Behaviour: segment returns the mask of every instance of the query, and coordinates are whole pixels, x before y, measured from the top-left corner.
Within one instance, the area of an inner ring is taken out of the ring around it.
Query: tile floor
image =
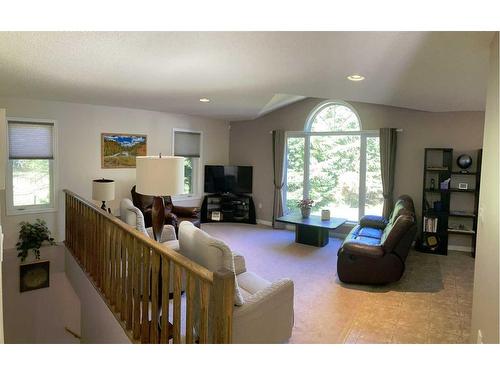
[[[349,343],[469,343],[472,302],[474,260],[468,254],[451,251],[448,256],[436,256],[412,251],[407,260],[407,269],[401,281],[386,287],[358,287],[362,297],[344,342]]]

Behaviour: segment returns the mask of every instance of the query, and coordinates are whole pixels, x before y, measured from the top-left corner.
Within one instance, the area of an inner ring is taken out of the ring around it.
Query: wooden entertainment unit
[[[211,194],[204,197],[201,209],[201,223],[220,222],[232,222],[241,223],[256,224],[255,207],[252,197],[248,195],[224,194]]]

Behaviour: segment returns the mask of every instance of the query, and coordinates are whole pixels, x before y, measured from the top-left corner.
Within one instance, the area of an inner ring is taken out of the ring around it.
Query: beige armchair
[[[245,267],[244,258],[239,254],[239,261],[224,242],[216,239],[194,226],[189,222],[181,222],[179,228],[179,244],[182,254],[213,272],[223,267],[235,272],[235,306],[233,312],[232,343],[280,343],[287,342],[291,335],[294,321],[293,299],[294,295],[294,285],[290,279],[283,279],[273,282],[268,281],[251,272],[247,272]],[[195,315],[195,328],[197,324]]]
[[[152,228],[146,228],[143,213],[136,207],[130,199],[125,198],[120,201],[120,219],[137,230],[149,237],[154,239]],[[160,241],[161,244],[169,247],[174,250],[179,251],[179,246],[174,227],[171,225],[164,225]]]

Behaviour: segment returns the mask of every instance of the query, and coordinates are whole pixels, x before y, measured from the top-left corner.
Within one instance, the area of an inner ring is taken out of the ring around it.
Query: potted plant
[[[313,206],[314,201],[310,199],[303,199],[298,202],[297,206],[301,209],[301,213],[303,218],[308,218],[310,215],[312,206]]]
[[[35,223],[23,222],[20,223],[21,227],[19,234],[19,240],[16,245],[18,253],[18,257],[20,257],[22,262],[27,258],[29,250],[32,250],[36,259],[40,260],[40,248],[44,243],[50,245],[55,245],[55,242],[45,222],[38,218]]]

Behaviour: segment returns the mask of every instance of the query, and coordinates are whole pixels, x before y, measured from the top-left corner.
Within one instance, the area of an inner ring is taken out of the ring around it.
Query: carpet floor
[[[271,281],[286,277],[294,280],[295,292],[294,302],[295,322],[290,343],[467,343],[470,339],[474,261],[467,253],[450,251],[448,256],[425,254],[411,250],[406,263],[406,272],[400,281],[387,286],[377,287],[342,284],[338,279],[336,271],[337,252],[342,241],[331,237],[328,246],[320,248],[294,243],[294,232],[255,225],[217,223],[201,225],[204,231],[226,242],[231,248],[245,256],[247,269]]]

